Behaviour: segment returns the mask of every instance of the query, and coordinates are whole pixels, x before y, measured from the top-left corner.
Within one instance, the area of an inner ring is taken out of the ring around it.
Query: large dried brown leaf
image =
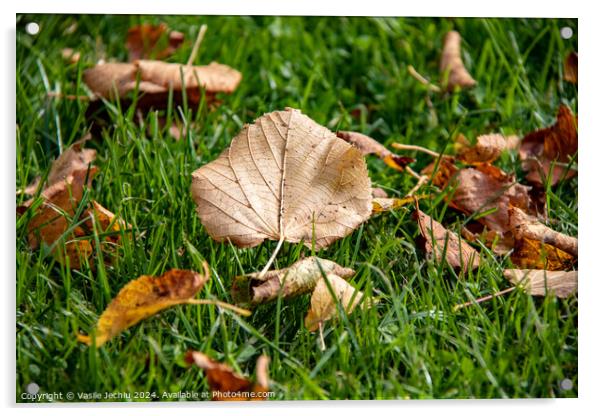
[[[551,176],[550,180],[552,185],[556,184],[562,177],[569,178],[575,175],[576,171],[565,166],[577,152],[578,146],[577,118],[567,106],[561,105],[558,111],[556,123],[549,127],[537,130],[525,136],[522,141],[519,154],[523,162],[523,168],[527,173],[527,180],[540,186],[544,179]]]
[[[310,308],[305,318],[305,325],[308,330],[312,332],[317,330],[322,323],[336,317],[336,307],[337,301],[340,302],[345,312],[349,315],[358,305],[363,300],[364,294],[356,289],[343,279],[335,274],[330,273],[325,276],[332,289],[332,295],[324,278],[320,278],[313,292],[310,303]],[[364,305],[369,305],[373,302],[366,299]]]
[[[211,237],[218,241],[230,241],[240,247],[254,247],[266,239],[302,242],[310,248],[314,239],[316,248],[320,249],[349,234],[370,216],[372,210],[370,181],[365,162],[360,151],[295,109],[287,109],[266,114],[250,125],[246,125],[219,158],[195,171],[192,176],[192,193],[202,222]]]
[[[388,150],[386,147],[376,140],[366,135],[360,133],[348,131],[337,131],[336,135],[359,149],[363,155],[375,154],[389,166],[399,171],[403,171],[407,165],[415,161],[413,158],[400,156]]]
[[[578,279],[578,271],[554,271],[523,269],[508,269],[504,271],[504,275],[511,283],[522,288],[528,293],[535,296],[545,296],[550,293],[560,298],[564,298],[577,293]]]
[[[173,54],[180,46],[184,40],[184,34],[177,31],[170,31],[165,23],[156,25],[145,23],[130,28],[127,33],[126,46],[129,52],[129,60],[132,61],[139,59],[146,59],[150,58],[157,59],[163,59]],[[160,42],[165,39],[167,42]],[[159,50],[160,46],[164,48]]]
[[[270,271],[262,276],[260,272],[235,277],[231,293],[233,300],[237,303],[247,305],[256,305],[266,303],[274,300],[280,295],[285,298],[312,292],[323,273],[333,273],[346,278],[350,277],[355,273],[353,269],[345,268],[332,261],[312,256],[298,261],[289,267],[283,269]]]
[[[550,245],[568,253],[576,257],[578,256],[578,239],[558,232],[548,227],[535,218],[527,214],[517,207],[509,207],[509,220],[514,234],[517,239],[532,239]]]
[[[424,242],[425,250],[428,255],[433,255],[438,262],[441,262],[444,257],[448,264],[454,268],[462,270],[462,272],[479,267],[479,254],[465,241],[455,234],[446,229],[444,226],[419,210],[416,210],[414,214],[419,226],[419,230]]]
[[[540,241],[526,238],[518,239],[514,240],[514,247],[510,258],[513,264],[522,269],[543,269],[552,271],[572,269],[576,261],[572,255],[553,246]]]
[[[99,318],[94,338],[90,336],[79,334],[77,338],[81,342],[99,347],[124,330],[153,315],[169,307],[188,302],[195,296],[209,278],[208,269],[205,265],[205,277],[193,271],[173,269],[165,273],[160,277],[142,276],[130,282],[123,287]]]
[[[472,77],[466,69],[461,57],[461,35],[456,31],[450,31],[445,35],[443,49],[440,64],[440,71],[442,74],[442,82],[443,88],[452,91],[458,88],[462,89],[472,87],[476,85],[476,81]]]
[[[214,361],[206,355],[197,351],[188,351],[186,355],[186,361],[191,364],[194,364],[205,372],[210,389],[212,393],[212,400],[225,401],[260,400],[268,399],[266,394],[269,390],[268,368],[269,358],[262,354],[258,359],[256,365],[256,383],[252,383],[249,379],[237,373],[228,365]]]
[[[241,73],[226,65],[213,62],[205,66],[190,66],[151,60],[139,60],[132,63],[110,63],[100,64],[84,72],[84,81],[94,93],[104,98],[123,98],[130,92],[135,90],[138,76],[139,80],[138,88],[139,92],[152,95],[157,93],[162,97],[172,88],[176,91],[182,91],[184,84],[187,90],[194,97],[193,93],[201,87],[209,94],[214,94],[220,92],[230,93],[234,91],[242,79]]]

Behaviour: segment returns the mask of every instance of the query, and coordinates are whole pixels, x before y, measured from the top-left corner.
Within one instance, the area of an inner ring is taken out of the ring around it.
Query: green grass
[[[387,144],[396,141],[422,145],[438,151],[451,151],[451,137],[458,131],[473,139],[484,132],[523,133],[553,123],[558,105],[564,102],[577,111],[577,88],[562,81],[562,61],[566,53],[577,48],[577,20],[385,18],[58,16],[17,16],[17,189],[48,171],[52,159],[91,127],[85,117],[87,102],[47,98],[48,91],[85,95],[80,73],[101,58],[128,59],[123,40],[128,27],[141,21],[162,22],[186,34],[188,42],[169,61],[186,62],[200,23],[210,26],[196,63],[219,61],[242,71],[242,85],[214,111],[174,109],[190,128],[178,142],[157,126],[157,113],[148,114],[142,127],[128,108],[112,113],[113,127],[87,145],[97,149],[99,173],[84,200],[93,198],[132,224],[131,239],[126,239],[111,264],[95,269],[70,270],[57,263],[46,249],[32,251],[27,244],[27,215],[16,220],[16,330],[17,402],[30,382],[38,383],[42,392],[167,392],[208,390],[203,373],[185,365],[182,356],[187,349],[199,349],[247,374],[253,374],[257,356],[264,352],[272,358],[270,372],[276,399],[336,399],[573,397],[577,395],[577,299],[534,298],[519,291],[453,313],[453,305],[509,287],[501,272],[511,263],[482,248],[482,267],[462,280],[445,265],[426,260],[413,241],[419,233],[408,208],[375,217],[318,255],[358,270],[351,283],[381,298],[379,305],[325,326],[326,351],[321,351],[317,337],[302,326],[310,295],[262,306],[249,318],[240,318],[211,306],[177,306],[128,330],[98,350],[76,342],[75,333],[91,331],[101,311],[125,283],[143,274],[158,275],[172,268],[200,269],[202,260],[209,262],[213,277],[201,294],[228,301],[234,275],[261,270],[277,243],[271,241],[252,249],[239,249],[212,241],[198,219],[190,192],[191,172],[217,157],[243,125],[268,111],[294,106],[331,130],[342,129],[364,132]],[[463,34],[463,59],[479,86],[468,92],[445,95],[433,94],[407,74],[408,64],[436,82],[442,36],[452,28]],[[570,180],[548,191],[549,213],[554,228],[575,236],[577,232],[577,180]],[[372,158],[368,162],[372,182],[394,195],[404,196],[416,182]],[[441,197],[421,201],[421,209],[453,228],[467,218],[448,208]],[[274,267],[286,267],[310,251],[304,247],[285,243]],[[65,64],[60,54],[63,47],[74,47],[83,55],[78,65]],[[507,154],[498,165],[523,177],[516,155]],[[23,26],[32,19],[40,23],[41,31],[35,38],[26,34]],[[568,24],[576,35],[563,41],[558,30]],[[559,385],[564,378],[572,379],[574,388],[565,392]],[[416,170],[431,160],[418,153]],[[64,31],[77,21],[77,29],[70,35]],[[437,196],[435,188],[424,192]]]

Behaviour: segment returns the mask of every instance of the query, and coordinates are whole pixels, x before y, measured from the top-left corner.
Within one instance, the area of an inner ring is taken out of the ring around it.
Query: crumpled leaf
[[[578,279],[578,271],[554,271],[523,269],[508,269],[504,271],[504,275],[511,283],[522,288],[528,293],[535,296],[545,296],[548,292],[560,298],[565,298],[577,293]]]
[[[254,273],[238,276],[234,280],[231,292],[233,300],[238,304],[249,305],[257,305],[276,300],[279,294],[284,298],[292,297],[311,292],[315,288],[316,284],[322,276],[322,271],[327,274],[333,273],[345,278],[352,276],[356,272],[352,269],[343,267],[332,261],[313,256],[298,261],[289,267],[283,269],[270,271],[261,276],[261,273]]]
[[[526,179],[530,182],[539,185],[543,184],[542,176],[546,178],[551,176],[550,181],[553,186],[562,178],[572,178],[576,173],[575,169],[567,169],[566,165],[578,150],[577,118],[567,106],[561,105],[558,111],[556,123],[549,127],[537,130],[525,136],[522,141],[519,153],[520,157],[523,161],[522,168],[527,172]]]
[[[366,135],[360,133],[348,131],[337,131],[336,135],[359,149],[365,157],[365,155],[373,154],[377,156],[389,166],[399,171],[404,171],[405,166],[414,162],[415,159],[408,157],[398,155],[388,150],[384,145],[372,138]]]
[[[254,247],[266,239],[303,243],[310,248],[315,236],[315,249],[321,249],[349,234],[371,215],[371,187],[366,165],[361,152],[295,109],[266,113],[251,125],[246,125],[219,158],[193,172],[192,192],[201,221],[212,238],[218,241],[229,241],[240,247]]]
[[[397,198],[373,198],[372,201],[373,213],[378,213],[388,211],[395,210],[415,201],[414,197],[410,196],[411,197]]]
[[[519,208],[510,206],[509,209],[509,221],[513,232],[516,238],[521,239],[530,239],[542,242],[558,248],[576,257],[578,256],[578,239],[553,230],[542,223],[537,219],[527,214]]]
[[[163,59],[173,54],[181,45],[184,40],[184,34],[177,31],[170,31],[165,23],[161,23],[157,25],[146,23],[129,28],[125,45],[129,52],[129,60],[132,61],[139,59],[146,59],[150,58],[157,59]],[[167,37],[167,46],[161,43]],[[159,50],[160,46],[164,48]]]
[[[554,271],[571,269],[574,265],[576,260],[572,255],[553,246],[539,241],[527,238],[517,239],[514,239],[514,247],[510,257],[513,264],[522,269],[538,269]]]
[[[305,318],[305,325],[308,330],[312,332],[318,330],[320,325],[326,321],[335,318],[337,314],[336,302],[339,300],[345,312],[349,314],[362,302],[364,295],[361,291],[357,290],[346,281],[337,275],[332,273],[328,273],[326,278],[330,284],[333,293],[335,297],[333,297],[323,277],[319,279],[313,292],[310,303],[310,308]],[[363,305],[371,305],[372,301],[367,299]]]
[[[508,148],[508,141],[502,134],[491,134],[487,135],[482,135],[477,137],[476,145],[470,147],[468,146],[461,150],[458,155],[458,159],[463,162],[468,164],[487,163],[491,163],[499,158],[502,152]]]
[[[126,329],[151,316],[169,307],[188,302],[199,292],[209,278],[208,266],[204,263],[205,271],[204,277],[194,271],[173,269],[158,277],[144,275],[130,282],[124,286],[101,315],[97,324],[95,335],[95,344],[99,347]],[[91,336],[78,334],[77,340],[92,346],[94,340]]]
[[[253,383],[248,379],[238,374],[229,366],[225,364],[216,362],[203,353],[196,351],[188,351],[186,355],[186,361],[190,364],[194,364],[205,372],[210,389],[212,393],[212,400],[227,401],[258,400],[264,400],[268,398],[266,394],[269,390],[269,382],[268,371],[269,357],[262,355],[258,358],[256,365],[256,378],[257,382]]]
[[[433,162],[425,167],[421,172],[423,175],[431,177],[433,185],[434,185],[442,189],[446,187],[455,176],[459,170],[454,163],[450,160],[446,158],[442,158],[438,161]]]
[[[450,31],[445,35],[443,49],[440,64],[440,71],[442,75],[442,87],[448,91],[452,91],[458,88],[462,89],[472,87],[476,85],[476,81],[472,77],[466,69],[461,57],[461,35],[456,31]]]
[[[566,56],[564,63],[564,80],[571,83],[578,84],[578,56],[577,52],[573,51]]]
[[[198,91],[201,86],[207,94],[214,94],[219,92],[230,93],[234,91],[242,79],[241,73],[231,67],[214,62],[204,66],[189,66],[152,60],[138,60],[132,63],[103,63],[84,71],[83,80],[93,92],[102,98],[123,98],[130,92],[135,90],[138,76],[140,77],[138,88],[139,93],[166,95],[171,86],[175,92],[182,91],[184,84],[190,97],[197,99]]]
[[[467,270],[479,267],[479,253],[466,242],[457,235],[447,230],[444,226],[421,211],[416,209],[414,216],[418,223],[420,233],[424,243],[424,248],[428,255],[433,255],[438,262],[442,261],[444,257],[448,264],[455,269],[460,269],[464,274]]]

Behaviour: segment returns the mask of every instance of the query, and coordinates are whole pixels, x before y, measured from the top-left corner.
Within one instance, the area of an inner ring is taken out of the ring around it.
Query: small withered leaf
[[[414,202],[414,197],[405,197],[403,198],[373,198],[372,201],[373,209],[373,213],[378,213],[382,212],[395,210],[413,202]]]
[[[464,273],[479,266],[479,253],[475,250],[465,241],[455,234],[448,230],[441,224],[417,209],[414,214],[418,224],[420,233],[424,242],[424,248],[428,255],[433,255],[439,263],[445,259],[451,267],[461,270]]]
[[[572,51],[566,57],[564,61],[564,80],[571,83],[578,84],[578,56],[577,52]]]
[[[458,155],[458,159],[463,162],[468,164],[487,163],[491,163],[499,158],[503,151],[508,148],[508,143],[505,137],[500,134],[478,135],[476,143],[474,146],[468,146],[461,150]]]
[[[565,298],[577,293],[578,281],[578,271],[554,271],[527,269],[508,269],[504,271],[504,276],[514,285],[520,287],[530,294],[536,296],[545,296],[550,293],[560,298]]]
[[[321,249],[352,232],[371,215],[371,187],[366,164],[360,151],[297,110],[289,108],[283,111],[275,111],[264,115],[248,125],[233,139],[230,146],[215,160],[192,173],[192,192],[200,219],[211,237],[218,241],[229,241],[240,247],[253,247],[267,239],[276,241],[303,242],[306,246]]]
[[[185,303],[194,297],[201,289],[209,277],[208,266],[204,263],[205,271],[204,277],[194,271],[173,269],[158,277],[143,275],[125,285],[111,302],[99,318],[95,333],[95,339],[91,336],[78,334],[77,339],[81,342],[99,347],[126,329],[151,316],[169,307]]]
[[[440,71],[442,75],[442,87],[448,91],[452,91],[457,88],[461,89],[468,88],[475,86],[476,82],[469,73],[465,67],[461,57],[461,35],[456,31],[449,31],[444,38],[443,50],[440,63]]]
[[[352,269],[345,268],[332,261],[312,256],[298,261],[289,267],[283,269],[270,271],[261,276],[261,272],[237,276],[234,280],[231,292],[233,300],[238,304],[247,305],[256,305],[265,303],[275,300],[280,295],[284,298],[292,297],[312,292],[323,273],[333,273],[346,278],[350,277],[356,272]]]
[[[305,318],[305,327],[312,332],[318,330],[320,325],[326,321],[335,318],[337,314],[336,302],[340,302],[345,313],[349,314],[363,301],[363,305],[369,306],[373,303],[371,299],[363,299],[365,295],[336,274],[330,273],[325,276],[332,289],[332,295],[324,278],[320,278],[313,292],[310,303],[310,308]]]
[[[194,364],[205,372],[210,389],[212,393],[212,400],[221,401],[232,401],[263,400],[267,399],[267,394],[269,387],[268,367],[269,361],[269,357],[262,355],[258,358],[256,365],[256,383],[237,373],[228,365],[214,361],[206,355],[197,351],[188,351],[185,358],[189,364]]]
[[[184,40],[184,34],[176,31],[170,31],[165,23],[161,23],[157,25],[146,23],[132,27],[128,31],[126,41],[126,47],[129,52],[129,60],[132,61],[139,59],[146,59],[150,58],[157,59],[163,59],[171,55],[180,47]],[[160,42],[165,39],[167,42]],[[158,49],[163,46],[163,49]]]

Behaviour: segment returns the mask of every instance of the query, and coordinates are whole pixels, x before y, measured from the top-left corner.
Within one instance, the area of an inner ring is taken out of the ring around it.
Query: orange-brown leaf
[[[150,58],[157,59],[163,59],[173,54],[181,45],[184,40],[184,34],[176,31],[170,31],[165,23],[154,25],[147,23],[132,27],[128,30],[126,42],[126,47],[129,52],[129,60],[132,61],[139,59],[146,59]]]
[[[564,80],[571,83],[578,84],[578,53],[573,51],[568,54],[565,59],[564,64]]]
[[[212,400],[221,401],[233,401],[262,400],[266,400],[269,386],[268,369],[269,358],[262,354],[258,359],[256,365],[256,374],[257,384],[247,378],[237,373],[228,365],[214,361],[206,355],[197,351],[188,351],[186,355],[186,361],[190,364],[194,364],[205,372],[210,389],[212,393]]]
[[[398,155],[391,152],[386,147],[376,140],[369,136],[360,133],[348,131],[337,131],[336,135],[359,149],[364,156],[367,155],[374,154],[384,161],[388,166],[399,171],[403,171],[405,166],[416,161],[412,158]]]
[[[500,134],[492,134],[488,135],[482,135],[477,138],[476,145],[462,149],[458,156],[458,159],[463,162],[469,164],[486,163],[490,163],[498,159],[502,152],[508,147],[508,143],[505,137]]]
[[[575,263],[575,258],[571,255],[551,245],[532,239],[524,238],[515,240],[514,247],[510,258],[513,264],[522,269],[538,269],[554,271],[571,269]]]
[[[180,304],[185,303],[193,298],[203,286],[208,279],[207,266],[205,265],[205,277],[193,271],[173,269],[158,277],[144,275],[126,284],[112,301],[102,314],[99,319],[95,333],[95,345],[99,347],[124,330],[153,315],[164,309]],[[94,344],[93,336],[78,335],[78,340],[89,345]]]

